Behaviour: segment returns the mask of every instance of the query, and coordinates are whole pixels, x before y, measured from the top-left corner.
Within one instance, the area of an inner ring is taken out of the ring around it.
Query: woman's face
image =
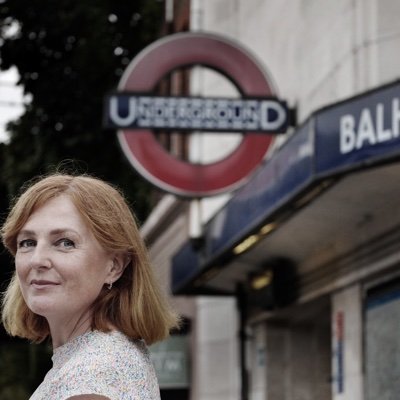
[[[62,195],[49,201],[33,212],[17,236],[16,271],[23,296],[28,307],[35,313],[50,319],[79,318],[89,311],[90,307],[98,296],[104,285],[110,281],[111,271],[113,267],[113,260],[110,254],[103,249],[81,217],[78,211],[68,196]]]

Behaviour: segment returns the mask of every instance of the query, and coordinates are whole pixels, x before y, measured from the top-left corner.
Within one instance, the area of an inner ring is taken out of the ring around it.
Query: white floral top
[[[107,333],[96,331],[91,331],[75,338],[69,342],[55,349],[52,359],[53,367],[47,374],[44,380],[31,397],[30,400],[64,400],[70,397],[85,394],[95,394],[105,396],[112,400],[159,400],[160,396],[157,380],[147,348],[143,341],[133,341],[120,332],[114,331]]]

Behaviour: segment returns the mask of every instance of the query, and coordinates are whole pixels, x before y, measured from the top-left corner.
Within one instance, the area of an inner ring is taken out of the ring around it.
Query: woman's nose
[[[31,254],[30,264],[31,268],[51,268],[52,262],[51,264],[50,254],[49,250],[46,245],[37,244]]]

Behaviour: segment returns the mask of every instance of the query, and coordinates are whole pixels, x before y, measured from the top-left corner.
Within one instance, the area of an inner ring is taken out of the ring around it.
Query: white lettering
[[[166,370],[170,372],[175,372],[181,370],[182,368],[180,360],[172,358],[170,358],[165,360],[165,370]]]
[[[284,129],[287,117],[287,111],[284,105],[278,101],[270,99],[265,100],[239,99],[224,99],[178,98],[143,96],[134,97],[118,96],[111,96],[109,102],[109,122],[122,128],[129,127],[133,128],[148,127],[153,126],[157,128],[173,128],[222,130],[226,131],[235,130],[254,130],[280,132]]]
[[[353,150],[355,145],[356,138],[355,131],[355,121],[352,115],[348,114],[341,117],[340,120],[340,152],[343,154],[347,153]]]
[[[370,110],[366,108],[362,110],[358,128],[357,132],[356,147],[359,150],[364,144],[364,142],[368,142],[372,145],[376,143],[376,141],[373,123]]]
[[[392,102],[392,125],[393,137],[399,137],[400,129],[399,130],[400,120],[400,102],[398,98],[394,98]]]
[[[390,140],[392,137],[392,131],[389,129],[385,129],[384,126],[384,106],[381,102],[377,104],[376,113],[376,125],[377,141],[380,142],[384,142]]]
[[[373,145],[391,140],[400,137],[400,98],[392,98],[391,107],[390,111],[385,110],[385,103],[377,103],[375,109],[375,120],[372,115],[373,111],[367,108],[362,109],[358,124],[354,117],[350,114],[346,114],[340,118],[340,152],[343,154],[348,153],[356,149],[359,149],[366,145]],[[386,116],[386,122],[385,119],[385,111],[392,113]]]

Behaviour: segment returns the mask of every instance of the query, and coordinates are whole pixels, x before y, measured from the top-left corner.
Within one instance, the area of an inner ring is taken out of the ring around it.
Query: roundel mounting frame
[[[234,151],[224,158],[210,164],[195,164],[180,160],[169,154],[159,143],[150,129],[133,130],[122,129],[118,131],[119,142],[125,155],[136,170],[146,179],[163,190],[181,196],[195,198],[210,196],[234,190],[246,181],[255,168],[260,164],[274,139],[273,135],[262,133],[244,133],[242,141]],[[273,96],[272,83],[264,70],[254,57],[236,43],[216,35],[203,33],[178,33],[160,39],[147,47],[132,60],[122,76],[118,86],[118,91],[148,93],[152,92],[160,80],[169,73],[181,67],[193,65],[200,65],[216,70],[232,81],[244,97],[256,96],[263,97]]]

